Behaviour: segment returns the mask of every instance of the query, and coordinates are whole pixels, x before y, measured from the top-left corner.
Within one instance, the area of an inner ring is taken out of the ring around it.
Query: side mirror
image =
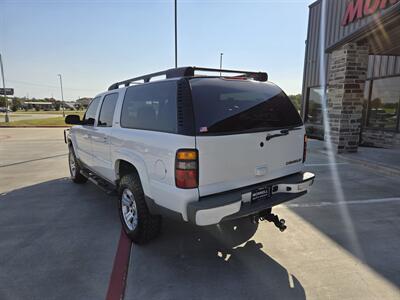
[[[74,125],[78,125],[82,124],[82,122],[79,115],[67,115],[65,119],[65,123],[67,124]]]

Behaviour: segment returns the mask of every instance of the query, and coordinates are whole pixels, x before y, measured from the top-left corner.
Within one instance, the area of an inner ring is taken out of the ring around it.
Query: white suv
[[[124,230],[135,243],[144,243],[157,235],[160,229],[162,215],[175,215],[184,220],[201,226],[217,224],[226,220],[248,217],[254,221],[267,220],[272,222],[283,231],[286,227],[284,222],[270,212],[272,207],[305,194],[314,181],[314,174],[303,171],[306,149],[306,136],[302,120],[290,100],[279,87],[267,81],[267,73],[262,73],[190,67],[185,67],[147,75],[116,83],[92,100],[82,121],[77,115],[68,115],[65,123],[76,125],[66,132],[65,138],[69,148],[69,164],[72,180],[77,183],[83,183],[89,179],[108,190],[117,190],[119,195],[119,212]],[[194,76],[197,71],[232,73],[240,74],[236,76]],[[166,75],[164,80],[150,82],[151,78]]]

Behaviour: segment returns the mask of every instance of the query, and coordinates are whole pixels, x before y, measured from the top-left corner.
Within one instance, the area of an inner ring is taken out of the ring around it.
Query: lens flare
[[[325,135],[324,142],[327,150],[332,181],[335,193],[335,200],[340,203],[345,203],[346,199],[344,193],[340,177],[336,163],[335,151],[332,143],[330,134],[329,117],[327,110],[327,94],[325,91],[321,98],[321,103],[323,118],[323,124]],[[326,68],[325,43],[327,7],[327,0],[321,0],[321,7],[320,31],[319,36],[319,63],[320,85],[327,88],[326,76],[327,72]],[[347,236],[349,244],[352,249],[352,251],[359,259],[364,260],[364,257],[349,211],[347,204],[343,205],[339,205],[338,207],[343,223],[347,230],[348,236]]]

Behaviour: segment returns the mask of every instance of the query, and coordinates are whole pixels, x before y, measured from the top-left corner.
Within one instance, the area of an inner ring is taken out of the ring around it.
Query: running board
[[[87,170],[82,170],[79,172],[98,187],[103,190],[106,194],[110,195],[118,193],[117,192],[115,186],[110,183],[104,179],[91,172]]]

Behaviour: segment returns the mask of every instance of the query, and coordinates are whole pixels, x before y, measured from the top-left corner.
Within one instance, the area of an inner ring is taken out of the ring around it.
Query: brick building
[[[304,69],[302,111],[309,136],[323,139],[330,138],[338,152],[355,152],[360,144],[389,148],[400,147],[400,0],[319,0],[310,5]]]

